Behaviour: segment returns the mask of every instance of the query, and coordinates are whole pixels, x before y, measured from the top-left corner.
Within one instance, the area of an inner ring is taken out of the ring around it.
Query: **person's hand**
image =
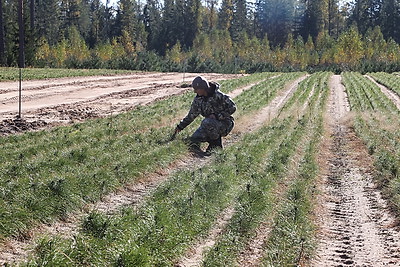
[[[213,119],[217,119],[216,118],[215,114],[211,114],[210,116],[209,114],[209,118]]]
[[[182,130],[180,129],[177,127],[176,126],[174,134],[176,135],[177,134]]]

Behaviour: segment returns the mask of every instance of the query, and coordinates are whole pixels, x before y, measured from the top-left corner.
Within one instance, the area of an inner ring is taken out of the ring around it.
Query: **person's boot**
[[[200,146],[200,142],[197,140],[195,140],[191,139],[189,143],[189,151],[195,154],[202,156],[204,155],[204,153],[201,149]]]
[[[221,149],[223,148],[222,143],[222,138],[220,137],[217,139],[209,141],[209,145],[206,150],[206,155],[210,155],[213,150],[217,149]]]

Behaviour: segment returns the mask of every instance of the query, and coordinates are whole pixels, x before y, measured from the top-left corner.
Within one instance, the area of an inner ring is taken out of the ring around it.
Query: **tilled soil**
[[[319,246],[316,259],[312,262],[312,266],[400,266],[400,234],[396,223],[379,191],[373,183],[373,162],[365,147],[345,120],[349,114],[349,110],[345,92],[339,76],[333,76],[331,83],[332,90],[329,102],[329,116],[326,127],[330,137],[325,138],[322,147],[322,153],[327,157],[325,164],[326,168],[321,187],[322,195],[319,200],[319,208],[316,215],[319,226]]]
[[[169,73],[138,73],[129,75],[82,77],[30,81],[22,82],[22,120],[17,118],[19,108],[18,99],[18,82],[0,82],[0,135],[10,134],[49,127],[57,125],[82,121],[89,119],[113,115],[133,109],[136,105],[145,105],[157,100],[183,93],[188,90],[187,86],[197,74]],[[215,74],[202,74],[210,80],[218,80],[237,77],[235,75]]]

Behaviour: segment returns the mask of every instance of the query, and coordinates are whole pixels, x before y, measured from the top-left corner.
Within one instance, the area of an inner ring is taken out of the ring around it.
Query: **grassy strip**
[[[285,174],[285,166],[295,149],[297,141],[301,138],[305,130],[303,122],[299,122],[296,126],[295,130],[281,142],[277,148],[271,151],[267,158],[267,162],[265,166],[256,171],[246,185],[246,190],[242,190],[242,193],[238,195],[236,202],[235,213],[231,219],[225,231],[216,244],[207,255],[203,263],[204,266],[231,266],[235,261],[238,254],[254,230],[259,224],[264,217],[265,213],[271,212],[273,208],[273,196],[271,193],[276,184]]]
[[[399,216],[400,214],[400,129],[400,124],[397,117],[389,121],[387,120],[382,120],[380,117],[376,118],[372,115],[368,117],[362,114],[360,114],[355,120],[354,126],[357,134],[365,143],[369,152],[374,158],[374,165],[377,171],[374,176],[390,201],[391,205],[396,211]]]
[[[108,76],[122,74],[133,74],[138,72],[123,70],[99,69],[61,69],[39,68],[26,68],[22,70],[22,76],[23,80],[36,80],[54,78],[72,77],[85,76]],[[7,81],[15,81],[19,80],[19,68],[8,68],[0,67],[0,82]]]
[[[369,75],[375,79],[375,80],[381,84],[382,84],[388,88],[393,91],[399,96],[400,96],[400,77],[396,75],[380,72],[378,73],[368,73],[368,75]]]
[[[285,176],[289,159],[295,151],[302,137],[308,129],[313,129],[309,121],[309,115],[301,119],[294,132],[289,136],[274,150],[268,156],[264,167],[251,177],[253,178],[247,186],[247,190],[243,190],[241,195],[237,199],[237,205],[235,209],[235,213],[227,227],[227,229],[218,242],[207,255],[203,263],[206,266],[231,266],[236,264],[236,259],[238,254],[243,248],[246,243],[253,235],[254,231],[261,221],[266,219],[266,214],[270,214],[274,205],[274,199],[270,192],[276,185],[277,181],[281,180]],[[328,75],[315,74],[305,80],[305,84],[311,85],[320,89],[319,84],[326,84]],[[309,95],[301,91],[296,93],[291,97],[297,100],[292,102],[291,99],[285,104],[286,109],[293,108],[293,104],[298,101],[305,101]],[[310,100],[310,107],[314,106],[318,99],[321,91],[316,90]],[[306,80],[312,80],[311,84]]]
[[[315,236],[312,216],[313,206],[313,199],[315,195],[315,179],[318,173],[318,165],[316,161],[316,156],[318,147],[323,131],[323,119],[322,115],[325,108],[328,89],[323,95],[316,115],[312,123],[314,126],[312,138],[308,144],[298,172],[298,176],[287,192],[285,200],[282,204],[279,212],[275,219],[273,228],[268,239],[265,250],[266,253],[263,259],[263,266],[299,266],[303,261],[312,257],[315,249],[314,238]]]
[[[0,228],[0,237],[23,234],[37,221],[47,221],[58,216],[65,216],[68,212],[80,207],[87,202],[92,202],[123,184],[134,179],[144,173],[166,165],[175,160],[186,153],[186,147],[182,141],[167,142],[168,138],[173,130],[173,122],[177,112],[187,110],[193,95],[187,94],[183,96],[174,97],[145,107],[139,107],[131,112],[105,119],[94,120],[72,126],[56,128],[49,131],[38,132],[0,138],[3,149],[0,153],[0,170],[1,174],[0,189],[0,224],[4,227]],[[258,74],[254,79],[245,76],[248,84],[264,77]],[[230,90],[236,86],[242,86],[243,82],[231,85],[227,82]],[[155,124],[162,125],[165,120],[165,127],[154,128]],[[195,123],[188,131],[193,130]]]

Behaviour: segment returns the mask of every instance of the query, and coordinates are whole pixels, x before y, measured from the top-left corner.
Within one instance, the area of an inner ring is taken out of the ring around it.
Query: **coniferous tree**
[[[89,47],[92,48],[97,44],[98,44],[105,41],[101,38],[102,27],[104,26],[103,20],[104,22],[104,7],[100,2],[100,0],[92,0],[90,4],[90,25],[88,37],[87,39]]]
[[[330,12],[331,0],[305,0],[305,11],[303,24],[301,28],[300,33],[303,37],[304,41],[310,36],[315,40],[319,33],[329,29],[330,17],[329,18]]]
[[[328,14],[327,12],[328,17],[327,22],[328,24],[326,28],[327,28],[329,35],[338,37],[338,35],[340,31],[340,21],[339,4],[339,0],[328,0]]]
[[[261,30],[261,36],[268,35],[268,38],[272,46],[283,46],[287,39],[289,35],[293,32],[295,19],[296,1],[294,0],[260,0],[258,10],[259,10],[257,15]]]
[[[238,40],[242,34],[246,32],[247,28],[248,21],[247,20],[247,11],[246,0],[233,0],[233,13],[230,31],[232,38],[234,41],[238,41]]]
[[[57,44],[61,37],[60,32],[61,23],[60,16],[61,16],[60,9],[59,1],[55,0],[37,0],[37,7],[36,26],[37,30],[38,38],[44,37],[47,41],[50,46]]]
[[[5,63],[5,47],[4,30],[3,13],[3,0],[0,0],[0,66],[3,66]]]
[[[130,39],[133,44],[136,51],[141,50],[146,46],[146,39],[145,28],[143,24],[142,20],[139,15],[139,8],[138,3],[134,0],[120,0],[119,5],[117,11],[116,25],[119,36],[124,36],[125,39]]]
[[[382,7],[382,0],[356,0],[353,7],[353,11],[351,16],[349,19],[349,25],[355,24],[357,26],[358,30],[361,34],[365,34],[369,28],[373,28],[378,25],[380,14]]]
[[[200,0],[186,0],[185,6],[184,9],[184,26],[180,30],[184,32],[184,40],[185,48],[189,48],[192,47],[194,39],[195,39],[197,34],[198,34],[200,26],[200,12],[201,4]]]
[[[19,36],[18,41],[19,39],[19,51],[18,64],[19,68],[24,68],[25,66],[25,35],[24,31],[25,27],[24,22],[24,9],[23,0],[18,0],[18,20]]]
[[[400,1],[396,0],[384,0],[386,1],[382,1],[382,9],[380,13],[379,25],[381,26],[382,32],[385,38],[387,39],[392,38],[398,43],[400,43],[400,31],[399,27],[400,23]]]
[[[175,44],[177,39],[174,31],[175,27],[174,25],[175,21],[175,12],[176,14],[174,0],[164,0],[164,6],[162,20],[162,24],[160,38],[160,49],[161,55],[165,55],[165,53],[168,48],[172,48]]]
[[[229,31],[232,23],[233,17],[233,4],[232,0],[222,0],[221,8],[219,13],[218,20],[218,28],[223,31]]]
[[[161,14],[159,6],[159,2],[156,0],[148,0],[144,8],[144,16],[143,20],[146,32],[147,32],[147,41],[149,50],[155,50],[160,52],[163,48],[160,46],[161,38],[160,40],[161,26]]]

